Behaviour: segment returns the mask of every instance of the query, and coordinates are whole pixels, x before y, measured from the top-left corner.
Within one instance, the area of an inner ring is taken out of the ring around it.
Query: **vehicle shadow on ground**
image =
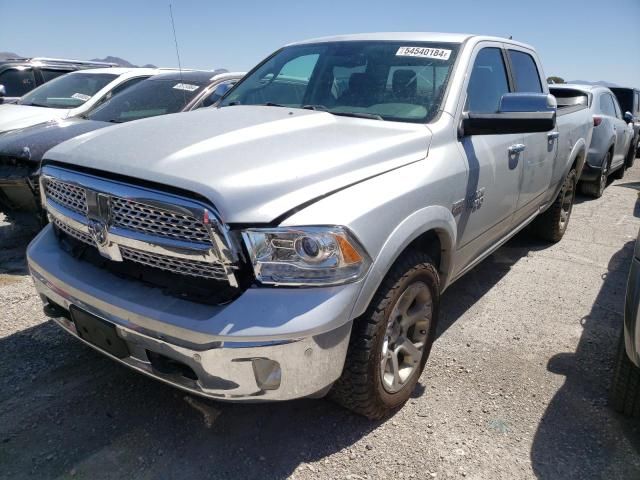
[[[557,354],[550,359],[547,366],[549,371],[566,377],[565,382],[550,402],[536,432],[531,451],[532,466],[537,477],[542,480],[564,478],[585,478],[585,472],[599,472],[598,478],[640,478],[640,422],[626,418],[613,412],[607,405],[607,398],[619,333],[623,323],[623,308],[627,277],[635,241],[629,241],[610,259],[607,272],[603,276],[604,282],[589,314],[580,320],[583,330],[576,351]]]
[[[224,404],[196,398],[115,364],[46,322],[0,340],[0,377],[5,384],[0,390],[0,465],[9,478],[65,478],[73,473],[76,478],[244,478],[288,478],[301,463],[322,461],[325,457],[346,449],[373,432],[382,422],[373,422],[352,414],[327,400],[306,400],[275,404],[247,405]],[[440,335],[498,282],[518,260],[533,250],[546,248],[548,244],[534,240],[527,233],[519,235],[458,282],[443,296]],[[424,386],[419,385],[413,396],[426,395]]]
[[[36,229],[17,226],[15,224],[3,221],[2,215],[0,212],[0,274],[10,274],[23,275],[27,273],[25,254],[28,243],[34,238],[37,233]]]
[[[521,258],[528,256],[530,252],[540,251],[550,247],[551,243],[536,238],[528,229],[524,229],[491,255],[453,284],[443,295],[441,301],[441,309],[437,334],[438,338],[468,310],[496,285],[511,269]]]

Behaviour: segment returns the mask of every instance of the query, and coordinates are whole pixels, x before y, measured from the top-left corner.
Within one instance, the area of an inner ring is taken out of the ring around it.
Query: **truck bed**
[[[553,93],[557,101],[557,116],[563,116],[589,107],[590,100],[590,95],[582,91],[575,89],[556,89]]]

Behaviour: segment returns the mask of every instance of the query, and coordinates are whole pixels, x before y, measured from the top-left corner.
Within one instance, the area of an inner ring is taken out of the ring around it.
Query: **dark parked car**
[[[243,76],[243,73],[224,73],[196,71],[160,74],[141,82],[118,94],[98,108],[82,116],[64,120],[58,120],[8,132],[0,135],[0,211],[14,214],[19,212],[40,213],[38,194],[38,172],[41,159],[46,151],[64,141],[83,134],[117,124],[158,115],[187,111],[209,106],[216,102],[228,88]]]
[[[618,101],[623,112],[628,112],[632,114],[633,120],[634,136],[632,142],[632,150],[630,150],[627,160],[627,167],[632,166],[635,158],[640,156],[640,89],[635,88],[617,87],[609,88],[617,98]]]
[[[624,312],[624,324],[620,339],[610,397],[612,407],[617,411],[627,415],[636,417],[640,416],[640,299],[640,239],[636,243],[627,284],[627,288]]]
[[[116,65],[110,63],[34,57],[36,58],[21,58],[9,59],[0,63],[0,103],[13,103],[25,94],[37,87],[61,75],[81,69],[111,67]]]

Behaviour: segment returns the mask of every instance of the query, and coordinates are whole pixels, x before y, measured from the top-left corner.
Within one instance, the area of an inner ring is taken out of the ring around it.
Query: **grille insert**
[[[81,214],[86,214],[87,212],[86,192],[84,188],[51,178],[46,180],[45,190],[47,197],[59,204],[71,210]]]
[[[122,257],[126,260],[167,271],[176,274],[193,276],[223,281],[227,281],[227,276],[224,267],[220,264],[214,264],[203,261],[185,259],[158,254],[145,252],[137,249],[123,246],[119,246]],[[62,222],[54,218],[53,221],[54,225],[68,235],[84,243],[95,247],[95,243],[90,235],[84,232],[77,230]]]
[[[178,274],[221,280],[226,280],[227,278],[224,268],[222,266],[205,262],[193,260],[188,260],[157,254],[152,254],[139,250],[121,246],[120,250],[123,258],[141,264]]]
[[[111,220],[113,225],[131,230],[162,237],[197,243],[211,243],[209,232],[201,221],[192,216],[188,215],[170,212],[138,202],[118,197],[111,197]]]

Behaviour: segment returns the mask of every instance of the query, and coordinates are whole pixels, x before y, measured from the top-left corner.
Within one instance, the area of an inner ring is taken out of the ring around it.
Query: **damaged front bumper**
[[[164,295],[160,289],[121,278],[61,251],[52,226],[47,226],[31,243],[27,252],[29,267],[36,287],[45,305],[45,312],[69,333],[114,359],[138,371],[190,392],[221,400],[236,401],[267,401],[322,396],[341,374],[351,331],[351,310],[359,290],[358,284],[308,289],[250,288],[231,303],[219,306],[203,305]],[[123,344],[122,355],[109,353],[94,342],[84,340],[78,329],[79,322],[71,319],[70,310],[76,308],[100,319],[115,332],[112,341]]]

